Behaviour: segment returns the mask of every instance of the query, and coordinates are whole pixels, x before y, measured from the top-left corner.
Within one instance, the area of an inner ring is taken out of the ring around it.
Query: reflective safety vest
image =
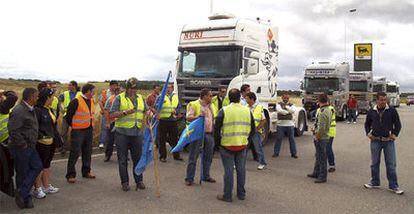
[[[250,112],[249,108],[242,105],[238,103],[231,103],[230,105],[223,108],[224,114],[223,124],[221,132],[221,145],[225,147],[234,146],[246,146],[248,143],[248,138],[251,128],[251,119]]]
[[[135,113],[126,115],[118,118],[115,122],[115,127],[120,128],[132,128],[136,126],[141,129],[143,123],[145,106],[143,97],[141,95],[137,94],[136,103],[137,101],[137,106],[136,111]],[[120,106],[119,111],[124,111],[128,110],[136,108],[135,107],[132,101],[126,96],[125,92],[124,92],[119,95],[118,95],[120,99]]]
[[[212,99],[212,104],[217,108],[215,109],[220,110],[219,107],[219,102],[218,95],[214,96]],[[230,103],[228,96],[225,96],[225,97],[222,102],[222,108],[229,105]]]
[[[0,114],[0,143],[4,142],[9,136],[7,125],[8,125],[9,114]]]
[[[53,100],[51,104],[50,108],[54,114],[56,116],[57,116],[58,106],[59,101],[57,97],[53,96]]]
[[[75,99],[79,100],[78,101],[78,107],[72,119],[72,128],[75,129],[84,129],[90,127],[91,125],[94,126],[94,110],[95,108],[93,99],[89,100],[91,101],[91,106],[90,110],[89,108],[83,97],[76,97]]]
[[[263,106],[259,104],[257,104],[253,110],[253,112],[252,112],[255,122],[255,128],[256,126],[257,128],[260,123],[264,118],[262,118],[263,112]],[[262,129],[258,131],[261,132],[259,133],[263,132],[263,129]]]
[[[197,117],[201,115],[201,103],[200,99],[193,101],[188,104],[187,107],[187,112],[191,106],[192,107],[194,111],[194,117]],[[216,106],[211,104],[210,106],[213,116],[213,118],[216,118],[218,113],[218,110]]]
[[[66,110],[70,102],[71,102],[70,93],[69,91],[66,91],[62,94],[64,95],[64,99],[63,103],[65,112],[66,112]],[[81,92],[77,92],[75,96],[75,98],[78,98],[81,94]]]
[[[165,95],[164,100],[164,102],[162,108],[160,112],[160,118],[169,118],[172,114],[173,112],[177,107],[179,103],[178,97],[177,95],[173,95],[171,99],[171,101],[168,95]]]
[[[330,105],[329,104],[328,109],[331,110],[332,114],[332,119],[330,127],[328,134],[328,136],[332,138],[336,137],[336,112],[334,107]],[[317,111],[316,115],[319,114],[320,110],[320,108],[318,108]]]

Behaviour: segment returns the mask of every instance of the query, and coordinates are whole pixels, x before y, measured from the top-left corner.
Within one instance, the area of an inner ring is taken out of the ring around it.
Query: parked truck
[[[367,113],[370,108],[372,104],[373,100],[373,76],[371,71],[360,71],[356,72],[350,72],[349,88],[350,94],[351,95],[355,95],[353,96],[357,99],[358,107],[358,113]]]
[[[314,116],[317,106],[317,99],[320,94],[324,93],[328,95],[331,104],[335,107],[337,119],[340,120],[345,120],[347,117],[347,101],[349,97],[349,64],[345,62],[338,63],[332,62],[316,62],[305,67],[304,75],[304,79],[302,87],[304,99],[303,100],[304,107],[310,117]]]
[[[224,86],[229,89],[234,88],[240,89],[242,84],[250,84],[252,92],[256,93],[258,100],[264,107],[264,112],[267,122],[265,129],[265,138],[268,138],[268,133],[276,132],[277,118],[277,114],[275,110],[277,95],[278,51],[278,29],[272,25],[267,21],[245,19],[237,18],[231,15],[221,14],[213,14],[206,23],[194,25],[185,25],[182,29],[179,42],[178,51],[180,52],[177,62],[175,74],[176,88],[183,111],[185,111],[186,105],[191,101],[198,99],[200,90],[205,87],[212,89],[213,93],[217,93],[219,87]],[[294,116],[296,131],[296,135],[302,135],[307,128],[306,112],[303,108],[299,107]]]
[[[379,92],[386,92],[386,77],[381,76],[377,76],[373,78],[373,103],[377,102],[376,101],[376,94]]]
[[[399,86],[398,82],[392,81],[387,81],[386,86],[386,91],[389,102],[389,105],[393,107],[399,107],[400,105],[400,95]]]

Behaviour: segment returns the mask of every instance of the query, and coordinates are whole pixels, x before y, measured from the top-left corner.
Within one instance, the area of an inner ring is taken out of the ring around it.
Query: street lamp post
[[[348,13],[344,14],[344,60],[346,63],[347,59],[347,47],[346,49],[347,43],[347,33],[346,28],[347,30],[346,24],[346,20],[347,14]],[[353,13],[357,11],[357,10],[358,9],[355,8],[351,9],[347,12],[352,13]]]

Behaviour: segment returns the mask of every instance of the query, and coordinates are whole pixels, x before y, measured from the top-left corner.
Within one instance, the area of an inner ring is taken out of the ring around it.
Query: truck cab
[[[323,93],[327,94],[331,103],[335,108],[338,120],[345,120],[347,116],[347,101],[349,97],[349,64],[345,62],[338,63],[332,62],[316,62],[305,67],[303,86],[303,92],[304,96],[303,103],[308,115],[314,116],[317,108],[317,100],[319,95]]]
[[[267,21],[244,19],[240,19],[228,14],[215,14],[211,16],[207,22],[195,25],[185,25],[182,29],[178,48],[179,54],[177,61],[176,70],[174,73],[176,84],[176,93],[178,93],[183,112],[188,102],[198,99],[201,88],[210,88],[215,95],[221,85],[229,89],[234,88],[240,89],[242,84],[249,84],[252,92],[256,93],[259,103],[263,105],[268,123],[266,127],[266,133],[276,131],[276,124],[274,112],[277,96],[278,50],[278,29]],[[300,136],[306,128],[306,115],[304,110],[300,109],[295,115],[298,132]]]
[[[370,108],[372,104],[373,100],[373,76],[371,71],[359,71],[357,72],[350,72],[350,76],[349,85],[350,95],[355,95],[353,96],[357,99],[358,105],[358,112],[362,113],[366,113]]]
[[[389,102],[389,105],[393,107],[399,107],[400,105],[400,96],[399,85],[397,82],[393,81],[387,81],[386,86],[386,91]]]

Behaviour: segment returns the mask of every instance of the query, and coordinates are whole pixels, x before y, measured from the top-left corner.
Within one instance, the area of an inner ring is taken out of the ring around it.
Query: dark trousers
[[[349,109],[348,112],[348,121],[351,122],[355,122],[356,120],[356,109]]]
[[[81,130],[72,129],[71,133],[71,149],[68,161],[66,178],[72,178],[76,177],[76,170],[75,165],[81,153],[82,156],[82,176],[85,176],[90,173],[91,169],[91,158],[92,150],[93,132],[93,128]]]
[[[106,134],[105,151],[105,156],[110,158],[112,155],[114,146],[115,132],[116,131],[112,131],[113,127],[114,127],[114,123],[111,123],[111,124],[109,129],[106,129],[107,135]]]
[[[277,129],[277,135],[276,142],[274,146],[274,154],[279,155],[281,148],[282,141],[286,134],[288,136],[290,147],[290,151],[291,155],[296,155],[297,153],[296,148],[296,144],[294,138],[294,126],[278,126]]]
[[[10,151],[14,160],[14,164],[16,173],[16,178],[15,176],[17,190],[21,196],[24,200],[26,202],[31,199],[30,191],[36,179],[39,174],[43,169],[42,163],[37,152],[34,148],[26,147],[28,148],[11,148]]]
[[[334,167],[335,165],[335,158],[334,153],[332,148],[334,139],[332,136],[329,140],[329,141],[326,148],[327,157],[329,165],[329,166]]]
[[[129,183],[128,169],[128,150],[129,150],[133,162],[132,167],[132,171],[134,172],[134,170],[139,161],[141,157],[142,151],[143,139],[141,135],[137,136],[129,136],[115,132],[115,140],[117,152],[118,160],[119,172],[121,183]],[[136,183],[142,182],[143,178],[142,174],[138,176],[134,173],[133,172],[135,182]]]
[[[159,127],[158,125],[159,145],[159,149],[160,159],[165,159],[167,156],[166,143],[168,139],[168,141],[171,147],[172,147],[176,146],[178,139],[177,134],[178,136],[178,130],[177,121],[172,121],[160,120]],[[174,158],[179,158],[179,153],[177,152],[178,153],[173,153]]]
[[[327,162],[326,147],[329,141],[329,139],[325,139],[318,141],[314,140],[315,150],[316,148],[315,159],[315,164],[313,174],[318,177],[318,179],[326,180],[327,178]]]
[[[225,199],[232,199],[232,193],[234,182],[234,168],[235,166],[237,177],[237,197],[245,197],[246,193],[245,189],[246,173],[245,167],[247,152],[247,150],[243,150],[239,152],[235,152],[231,151],[221,148],[220,153],[223,165],[224,171],[224,193],[223,195]]]

